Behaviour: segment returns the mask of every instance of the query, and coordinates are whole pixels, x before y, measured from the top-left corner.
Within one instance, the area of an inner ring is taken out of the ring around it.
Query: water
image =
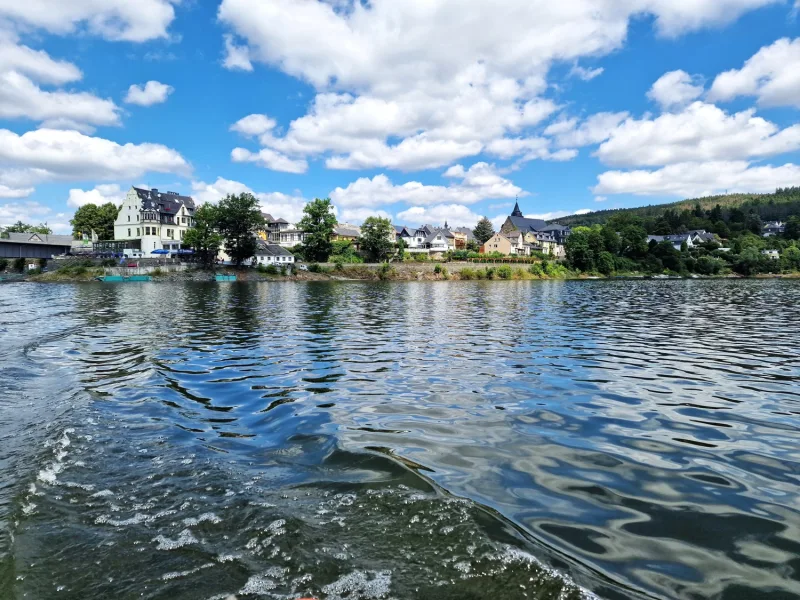
[[[512,599],[647,598],[775,600],[800,597],[800,281],[600,281],[596,282],[304,283],[3,285],[0,297],[0,598],[152,599],[293,598],[308,594],[327,599]]]

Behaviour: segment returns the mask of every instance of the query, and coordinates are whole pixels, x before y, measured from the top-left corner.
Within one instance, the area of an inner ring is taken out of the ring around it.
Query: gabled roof
[[[267,213],[262,213],[262,216],[267,223],[274,222],[274,220],[271,214]]]
[[[256,255],[261,256],[293,256],[292,253],[281,246],[276,244],[269,244],[259,239],[257,246]]]
[[[160,192],[156,189],[147,190],[139,188],[133,187],[142,203],[142,208],[148,210],[155,210],[170,214],[176,214],[184,204],[188,210],[194,210],[195,206],[193,198],[179,195],[173,192]]]
[[[422,231],[426,236],[433,232],[434,230],[435,229],[431,226],[426,224],[415,229],[414,232]]]
[[[547,227],[546,221],[539,219],[534,219],[513,215],[508,217],[514,227],[519,230],[524,231],[540,231]]]
[[[455,232],[460,233],[466,235],[468,241],[476,240],[473,231],[468,227],[458,227],[454,229]]]
[[[397,225],[393,226],[397,235],[403,235],[404,233],[409,236],[412,235],[409,229],[405,226]]]
[[[289,222],[282,218],[278,218],[278,219],[271,221],[273,222],[281,224],[289,224]]]
[[[6,243],[20,243],[46,245],[71,246],[73,241],[72,235],[65,235],[43,234],[26,232],[20,233],[9,232],[4,234],[0,241]]]
[[[441,235],[444,238],[454,238],[454,235],[449,230],[441,229],[437,229],[430,233],[425,240],[426,243],[429,243],[435,240],[437,236]]]
[[[359,228],[351,225],[344,224],[342,225],[337,225],[334,229],[334,234],[344,237],[358,237],[362,234]]]

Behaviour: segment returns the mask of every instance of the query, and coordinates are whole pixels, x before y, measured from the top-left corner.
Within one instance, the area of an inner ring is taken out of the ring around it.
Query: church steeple
[[[516,217],[522,217],[524,216],[519,207],[518,203],[518,199],[517,197],[515,204],[514,209],[511,214],[511,216]]]

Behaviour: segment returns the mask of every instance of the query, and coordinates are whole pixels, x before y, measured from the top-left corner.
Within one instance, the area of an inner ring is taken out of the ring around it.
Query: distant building
[[[254,264],[268,265],[273,264],[277,266],[286,266],[293,265],[295,261],[294,255],[280,245],[267,243],[261,240],[258,243]]]
[[[305,231],[295,228],[289,228],[279,232],[277,243],[284,248],[290,248],[303,243],[305,239]]]
[[[0,235],[0,258],[50,258],[54,256],[70,253],[74,241],[71,235],[59,235],[32,233],[17,233],[5,232]]]
[[[763,237],[769,237],[782,234],[785,232],[785,223],[778,221],[771,221],[773,222],[768,222],[763,225],[762,233]]]
[[[557,245],[563,245],[571,231],[570,227],[557,224],[548,224],[544,220],[524,217],[517,202],[513,210],[501,227],[500,232],[506,234],[516,231],[548,234]]]
[[[357,226],[346,223],[337,223],[333,231],[332,241],[346,241],[357,242],[361,235],[361,229]]]
[[[185,232],[194,225],[195,201],[190,197],[180,195],[174,192],[160,192],[155,188],[148,190],[132,186],[123,201],[114,226],[114,241],[102,240],[95,244],[96,250],[105,251],[120,251],[124,249],[140,250],[147,256],[154,250],[164,249],[177,252],[180,248]]]
[[[647,240],[648,244],[653,241],[657,243],[665,242],[670,242],[676,250],[681,250],[683,244],[686,244],[687,248],[691,248],[695,245],[693,241],[692,236],[688,234],[662,235],[664,236],[654,235],[648,236]]]
[[[258,235],[262,240],[274,243],[278,243],[280,239],[280,233],[290,228],[290,223],[282,218],[273,218],[271,214],[265,213],[261,213],[265,221],[265,229],[259,232]]]
[[[496,252],[505,255],[509,255],[516,254],[515,244],[506,234],[500,233],[496,233],[481,246],[481,252],[487,254],[495,253]]]
[[[761,251],[761,254],[771,259],[778,260],[780,257],[778,250],[770,249],[766,249]]]

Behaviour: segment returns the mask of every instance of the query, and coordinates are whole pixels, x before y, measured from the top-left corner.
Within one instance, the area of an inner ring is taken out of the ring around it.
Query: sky
[[[309,198],[331,197],[340,222],[359,223],[369,215],[390,217],[395,224],[473,225],[484,214],[499,226],[517,199],[525,215],[549,219],[577,212],[638,206],[726,192],[768,192],[800,182],[800,0],[299,0],[0,0],[0,225],[47,222],[57,233],[68,233],[74,209],[88,203],[120,202],[131,184],[191,195],[199,202],[215,202],[228,193],[253,192],[268,213],[295,223]]]

